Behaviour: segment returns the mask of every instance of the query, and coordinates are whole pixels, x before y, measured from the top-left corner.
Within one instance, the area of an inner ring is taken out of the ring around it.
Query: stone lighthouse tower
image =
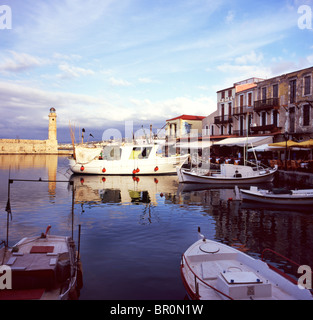
[[[55,108],[50,108],[49,121],[49,132],[48,139],[52,142],[57,140],[57,128],[56,119],[57,117]]]
[[[48,140],[46,140],[46,153],[51,154],[58,154],[58,148],[57,135],[56,112],[55,108],[50,108],[49,119],[49,123]]]

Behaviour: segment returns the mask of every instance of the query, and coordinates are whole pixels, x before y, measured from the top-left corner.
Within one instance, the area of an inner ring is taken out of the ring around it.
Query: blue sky
[[[208,115],[216,110],[216,91],[229,87],[235,82],[252,77],[268,78],[281,74],[308,67],[313,66],[313,30],[299,28],[299,7],[305,5],[313,10],[313,1],[288,0],[284,1],[175,0],[0,0],[0,5],[8,5],[12,12],[12,29],[0,29],[0,109],[2,116],[0,120],[0,138],[15,138],[46,139],[49,108],[56,107],[58,118],[59,140],[70,140],[69,122],[77,128],[84,127],[100,140],[104,130],[123,127],[126,121],[133,121],[135,125],[153,126],[155,130],[162,127],[167,119],[183,114]]]

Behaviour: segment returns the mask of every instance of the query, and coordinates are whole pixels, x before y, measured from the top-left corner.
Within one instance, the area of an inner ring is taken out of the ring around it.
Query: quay
[[[283,180],[286,184],[307,185],[313,185],[313,173],[307,172],[292,171],[278,170],[277,173],[279,180]]]
[[[49,115],[48,140],[37,140],[15,139],[0,139],[0,154],[4,155],[9,154],[41,154],[54,155],[52,154],[67,155],[72,154],[72,149],[70,145],[58,144],[57,137],[57,124],[56,119],[57,117],[55,108],[51,108]]]

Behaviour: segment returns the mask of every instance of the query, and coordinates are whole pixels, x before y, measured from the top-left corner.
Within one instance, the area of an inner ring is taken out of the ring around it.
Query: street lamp
[[[286,143],[285,150],[285,171],[287,171],[287,143],[289,139],[289,133],[287,132],[284,133],[284,138]]]

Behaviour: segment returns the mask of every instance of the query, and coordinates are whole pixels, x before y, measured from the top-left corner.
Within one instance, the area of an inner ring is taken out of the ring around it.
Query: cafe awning
[[[214,145],[227,146],[237,146],[242,147],[246,146],[250,147],[253,146],[253,147],[271,143],[273,142],[273,137],[271,136],[260,136],[256,137],[245,137],[231,138],[227,138],[218,142],[215,142]]]
[[[298,143],[291,140],[287,140],[289,141],[283,141],[269,144],[269,146],[273,147],[277,146],[276,147],[288,148],[295,147],[299,147],[299,144]]]
[[[211,147],[213,143],[210,141],[192,141],[188,142],[180,142],[176,144],[176,147],[182,149],[200,149],[209,148]]]

